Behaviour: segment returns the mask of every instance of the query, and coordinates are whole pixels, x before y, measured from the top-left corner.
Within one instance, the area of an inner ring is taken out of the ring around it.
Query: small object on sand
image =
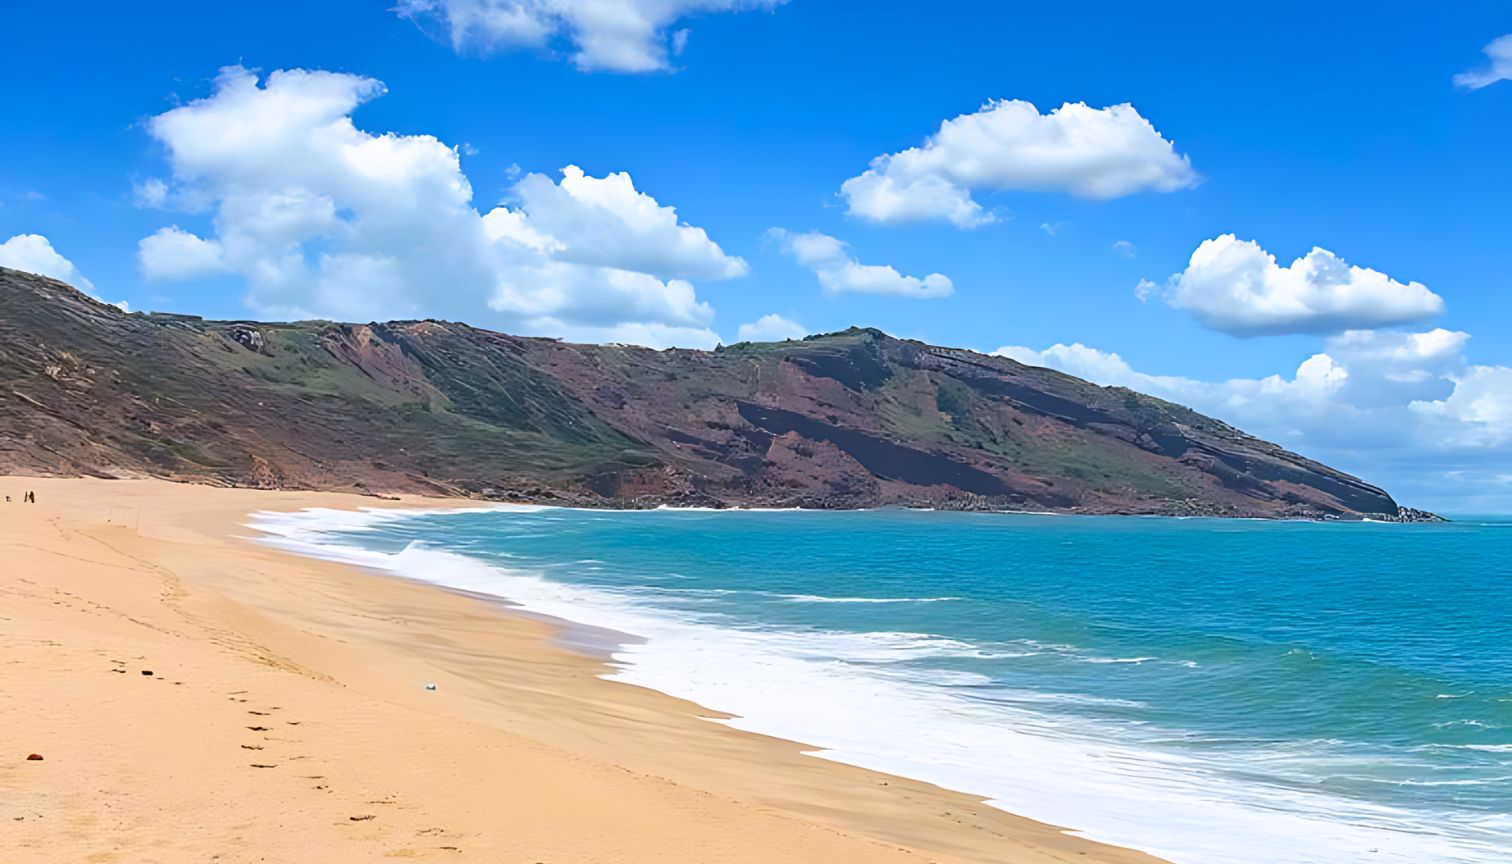
[[[141,671],[141,675],[150,677],[154,675],[154,671],[145,669]]]
[[[437,690],[437,685],[432,682],[427,682],[425,685],[425,689],[428,691],[433,691]]]
[[[44,757],[41,755],[36,753],[32,753],[27,756],[27,761],[43,761]]]
[[[376,817],[371,814],[364,815],[349,816],[349,821],[365,821],[372,820]]]

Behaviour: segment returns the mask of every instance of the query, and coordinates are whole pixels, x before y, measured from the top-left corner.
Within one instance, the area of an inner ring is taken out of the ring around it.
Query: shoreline
[[[0,726],[14,731],[13,748],[45,755],[41,762],[0,761],[10,829],[0,843],[8,861],[117,860],[202,861],[209,850],[276,861],[386,859],[596,861],[892,861],[1153,864],[1150,855],[1081,838],[928,784],[805,756],[803,745],[706,722],[718,712],[641,687],[602,679],[605,663],[555,642],[559,627],[516,613],[501,602],[267,547],[242,536],[249,513],[307,508],[458,509],[456,499],[381,499],[338,493],[237,490],[160,481],[5,477],[4,557],[11,562],[0,619],[9,684],[0,698]],[[38,504],[17,504],[22,489],[36,490]]]

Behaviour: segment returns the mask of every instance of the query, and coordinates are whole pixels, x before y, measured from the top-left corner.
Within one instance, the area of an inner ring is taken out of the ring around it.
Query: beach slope
[[[336,494],[231,490],[164,482],[0,477],[0,604],[0,860],[7,862],[266,862],[417,860],[500,862],[976,862],[1150,864],[1149,856],[1093,843],[986,806],[969,796],[804,756],[796,744],[728,730],[698,706],[600,678],[600,662],[553,646],[551,625],[514,616],[494,602],[284,554],[246,540],[248,512],[313,507],[438,506],[421,498],[393,502]]]

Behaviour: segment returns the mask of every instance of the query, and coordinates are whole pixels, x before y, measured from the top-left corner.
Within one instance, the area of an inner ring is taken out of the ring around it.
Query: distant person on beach
[[[35,503],[35,495],[33,491],[29,491],[25,493],[24,499],[24,503]]]

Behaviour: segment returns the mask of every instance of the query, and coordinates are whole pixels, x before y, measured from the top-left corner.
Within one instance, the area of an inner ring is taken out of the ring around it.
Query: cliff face
[[[733,345],[712,352],[572,344],[504,335],[449,322],[409,321],[378,324],[215,322],[186,316],[125,314],[52,280],[0,268],[0,470],[67,475],[150,476],[224,484],[536,499],[596,505],[681,504],[856,507],[898,504],[955,507],[1250,516],[1395,516],[1399,507],[1384,491],[1175,404],[1004,359],[892,338],[875,330],[855,329],[796,342]]]

